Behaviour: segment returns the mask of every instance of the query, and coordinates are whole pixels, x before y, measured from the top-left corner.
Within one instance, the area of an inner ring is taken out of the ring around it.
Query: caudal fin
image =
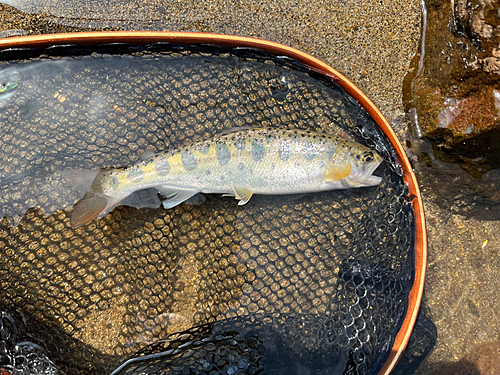
[[[64,170],[61,174],[65,182],[66,182],[75,190],[78,195],[82,195],[91,189],[93,182],[100,172],[99,170],[73,169],[71,170]]]
[[[84,197],[74,206],[73,211],[71,217],[71,225],[74,227],[78,227],[86,224],[90,222],[98,217],[100,213],[104,211],[108,205],[110,199],[106,195],[91,191],[86,193]]]

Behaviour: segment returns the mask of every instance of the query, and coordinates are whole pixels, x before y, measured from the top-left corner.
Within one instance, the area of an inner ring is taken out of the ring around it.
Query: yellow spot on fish
[[[482,249],[484,249],[488,243],[488,240],[485,240],[482,245]]]
[[[122,109],[120,108],[116,105],[114,105],[114,108],[115,112],[122,112]]]

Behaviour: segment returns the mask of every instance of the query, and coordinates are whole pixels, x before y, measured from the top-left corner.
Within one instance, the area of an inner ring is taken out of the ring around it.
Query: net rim
[[[4,38],[0,38],[0,50],[15,48],[43,48],[55,45],[75,44],[90,45],[109,43],[129,43],[144,45],[159,42],[166,42],[187,45],[210,44],[223,46],[232,48],[237,47],[256,48],[273,55],[290,57],[325,75],[336,82],[368,112],[387,137],[394,148],[398,162],[402,168],[404,180],[409,189],[409,195],[415,216],[415,272],[413,285],[409,294],[408,307],[405,318],[397,335],[390,353],[378,375],[387,375],[391,373],[400,359],[407,345],[417,317],[422,297],[427,263],[427,237],[423,202],[418,184],[410,163],[394,131],[379,109],[374,104],[357,86],[336,70],[325,63],[309,54],[291,47],[278,43],[260,39],[240,36],[208,33],[157,31],[100,31],[96,32],[68,33],[36,35]]]

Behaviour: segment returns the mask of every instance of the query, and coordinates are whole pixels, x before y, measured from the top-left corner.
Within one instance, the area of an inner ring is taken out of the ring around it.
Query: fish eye
[[[362,155],[362,161],[366,163],[369,163],[375,160],[375,157],[371,151],[368,151]]]

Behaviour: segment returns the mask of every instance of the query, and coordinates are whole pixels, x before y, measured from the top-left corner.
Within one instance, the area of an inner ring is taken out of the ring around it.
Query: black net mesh
[[[407,189],[389,142],[366,112],[330,80],[290,60],[247,49],[225,49],[213,46],[184,47],[161,43],[145,47],[118,44],[93,47],[57,46],[42,51],[10,50],[1,52],[0,81],[19,85],[0,97],[0,211],[4,218],[0,226],[0,308],[3,312],[1,365],[13,373],[33,359],[42,365],[31,373],[104,374],[304,374],[376,374],[386,359],[405,314],[414,272],[414,220]],[[201,140],[239,126],[263,126],[307,129],[347,137],[376,149],[385,160],[375,173],[384,179],[378,187],[291,196],[255,196],[249,204],[239,207],[233,199],[210,194],[201,205],[184,204],[169,210],[157,207],[157,198],[148,191],[139,192],[130,202],[86,226],[72,229],[68,214],[83,192],[64,183],[64,171],[131,165],[146,151],[157,152]]]

